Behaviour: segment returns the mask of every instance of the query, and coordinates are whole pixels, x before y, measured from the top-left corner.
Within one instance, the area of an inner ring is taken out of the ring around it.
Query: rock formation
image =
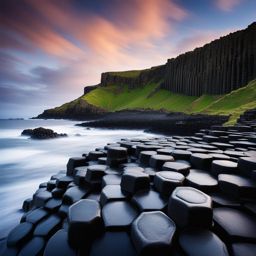
[[[127,77],[123,76],[118,73],[111,72],[103,73],[101,79],[101,86],[106,86],[110,84],[128,85],[129,89],[144,85],[150,81],[164,79],[161,84],[161,88],[178,93],[195,96],[200,96],[203,94],[224,94],[236,89],[244,86],[250,81],[256,78],[256,22],[253,22],[247,29],[235,32],[221,38],[194,50],[181,55],[175,58],[169,59],[165,65],[154,67],[140,72],[138,76],[134,77]]]

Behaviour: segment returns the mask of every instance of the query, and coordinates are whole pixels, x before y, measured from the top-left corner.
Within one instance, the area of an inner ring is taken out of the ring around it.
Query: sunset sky
[[[82,94],[84,86],[99,83],[101,72],[121,70],[140,69],[165,63],[168,58],[174,57],[186,51],[191,50],[221,36],[239,29],[245,28],[256,19],[256,0],[82,0],[0,0],[0,118],[17,117],[29,117],[37,115],[45,109],[56,106],[76,98]]]

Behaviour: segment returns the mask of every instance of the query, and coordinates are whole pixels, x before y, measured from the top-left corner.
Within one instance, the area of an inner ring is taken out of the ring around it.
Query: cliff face
[[[130,89],[145,85],[148,81],[157,80],[164,80],[161,84],[161,88],[178,93],[195,96],[200,96],[203,94],[224,94],[236,89],[244,86],[250,81],[256,78],[256,21],[247,28],[247,29],[235,32],[223,37],[195,50],[181,55],[176,58],[171,59],[164,65],[142,71],[137,75],[133,77],[129,77],[124,74],[127,72],[111,72],[103,73],[101,79],[101,86],[106,86],[110,84],[127,85]]]
[[[204,94],[222,94],[227,93],[233,90],[246,85],[250,81],[256,77],[256,23],[253,23],[246,29],[225,36],[191,52],[186,53],[177,57],[177,58],[168,60],[167,64],[165,81],[162,83],[161,87],[174,92],[198,96]]]
[[[126,72],[110,72],[102,73],[101,78],[101,86],[113,85],[114,84],[124,85],[128,85],[129,89],[131,89],[135,88],[139,86],[142,86],[153,80],[159,80],[163,78],[165,74],[166,70],[166,65],[160,65],[162,66],[152,67],[152,68],[140,71],[130,71],[131,74],[131,72],[135,72],[139,73],[135,76],[131,76],[125,75]],[[123,73],[123,75],[119,74]]]

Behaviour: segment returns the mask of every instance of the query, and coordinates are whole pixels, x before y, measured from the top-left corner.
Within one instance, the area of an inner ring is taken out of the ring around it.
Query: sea
[[[23,213],[22,208],[22,204],[25,199],[30,198],[37,189],[40,183],[48,181],[52,175],[56,174],[58,171],[66,169],[66,164],[69,158],[75,156],[80,156],[98,147],[102,147],[109,143],[113,143],[118,141],[123,138],[133,138],[156,137],[157,135],[145,132],[141,130],[132,130],[88,129],[75,125],[79,122],[64,120],[46,120],[28,119],[26,120],[0,120],[0,239],[6,237],[10,230],[18,224]],[[25,129],[37,127],[49,128],[59,133],[67,133],[69,137],[45,140],[34,140],[20,134]]]

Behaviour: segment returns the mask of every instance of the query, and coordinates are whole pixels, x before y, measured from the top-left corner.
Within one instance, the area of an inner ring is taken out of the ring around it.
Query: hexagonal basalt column
[[[188,164],[180,162],[166,162],[163,166],[162,170],[165,171],[171,171],[180,173],[184,175],[185,176],[186,176],[190,173],[189,172],[191,166]]]
[[[186,255],[195,256],[201,255],[214,256],[218,255],[219,256],[228,256],[229,254],[227,250],[226,245],[221,241],[219,237],[210,231],[205,229],[197,228],[188,228],[184,230],[180,234],[179,238],[179,242],[182,249],[186,254]]]
[[[166,215],[160,211],[154,211],[152,212],[145,212],[141,213],[137,219],[133,222],[131,230],[131,236],[136,249],[139,255],[151,256],[156,255],[160,255],[162,256],[167,255],[171,255],[171,248],[172,242],[176,229],[175,223]]]
[[[137,217],[138,213],[136,209],[133,205],[128,202],[124,201],[119,201],[115,202],[110,202],[105,205],[102,209],[102,215],[106,229],[111,230],[127,230],[130,226],[135,218]]]
[[[127,149],[123,147],[109,147],[107,153],[107,164],[112,167],[118,167],[120,164],[125,163],[127,162],[128,158]]]
[[[173,150],[172,152],[172,156],[173,156],[175,160],[185,160],[189,161],[190,159],[190,157],[192,153],[190,151],[184,150]]]
[[[175,222],[179,227],[193,226],[204,227],[210,227],[212,224],[212,201],[210,197],[201,191],[191,187],[177,187],[173,192],[169,199],[168,210],[168,214]]]
[[[220,174],[218,177],[218,181],[220,188],[223,192],[235,197],[242,198],[256,198],[256,187],[255,182],[254,182],[248,178],[242,177],[242,176],[226,174]]]
[[[102,177],[106,174],[105,169],[106,171],[107,167],[106,165],[90,165],[92,166],[88,166],[85,178],[85,181],[89,183],[93,189],[100,189],[102,182]]]
[[[70,158],[67,164],[67,175],[73,175],[73,172],[76,166],[77,167],[87,165],[87,161],[85,157],[72,157],[74,158]]]
[[[111,201],[118,201],[125,200],[126,196],[121,190],[121,189],[120,185],[107,185],[102,189],[100,197],[100,202],[101,206],[103,206],[107,203]]]
[[[152,155],[150,159],[150,163],[149,161],[151,167],[156,169],[157,170],[161,170],[163,165],[167,162],[171,162],[175,160],[174,159],[172,156],[167,155],[163,155],[155,154],[157,155]]]
[[[256,157],[240,157],[238,161],[238,166],[239,170],[240,170],[246,175],[251,176],[252,171],[256,170]]]
[[[151,156],[155,155],[158,153],[155,151],[142,151],[141,153],[140,151],[139,157],[139,161],[141,165],[145,166],[149,166],[149,163]]]
[[[220,174],[236,174],[237,172],[237,163],[231,161],[225,160],[215,160],[212,162],[212,166],[211,170],[214,175],[217,176]]]
[[[150,178],[148,174],[142,172],[136,171],[128,171],[123,174],[121,180],[121,188],[126,192],[133,194],[140,190],[148,190],[150,187]]]
[[[175,188],[182,185],[185,179],[185,177],[180,173],[169,171],[160,171],[162,172],[157,172],[154,178],[154,185],[157,191],[161,193],[160,194],[167,196],[168,196],[172,193]]]
[[[69,224],[68,233],[68,239],[71,245],[76,248],[83,247],[87,243],[91,241],[101,233],[102,227],[102,223],[100,207],[99,203],[95,200],[83,199],[74,204],[69,208],[68,219]]]
[[[213,158],[213,157],[207,154],[197,153],[195,153],[191,155],[190,160],[192,167],[199,169],[205,170],[209,170],[210,169]]]

